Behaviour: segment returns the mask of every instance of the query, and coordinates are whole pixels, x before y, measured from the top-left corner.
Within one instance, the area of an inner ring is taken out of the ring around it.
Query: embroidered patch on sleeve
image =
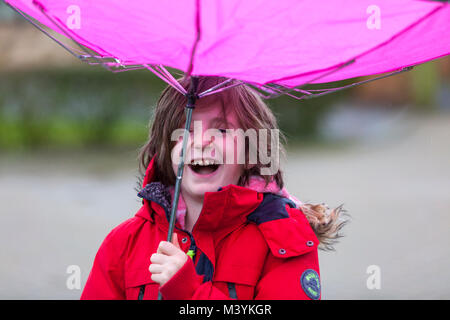
[[[319,275],[318,274],[315,270],[311,269],[307,269],[302,273],[300,281],[301,283],[302,288],[308,297],[314,300],[318,300],[320,296],[321,291]]]

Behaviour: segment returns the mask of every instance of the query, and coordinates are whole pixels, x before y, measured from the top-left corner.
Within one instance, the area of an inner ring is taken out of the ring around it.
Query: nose
[[[194,130],[192,145],[193,148],[202,150],[206,147],[211,144],[213,138],[210,136],[209,138],[208,136],[204,134],[207,128],[202,128],[202,130]]]

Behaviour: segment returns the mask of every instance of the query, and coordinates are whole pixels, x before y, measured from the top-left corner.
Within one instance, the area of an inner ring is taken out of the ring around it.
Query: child
[[[177,219],[172,243],[166,242],[177,167],[174,155],[180,155],[181,139],[173,139],[172,134],[176,129],[184,128],[186,98],[171,87],[165,89],[157,104],[149,139],[140,152],[140,166],[146,170],[138,195],[144,203],[134,217],[124,222],[110,232],[99,249],[81,299],[157,299],[159,290],[165,299],[321,299],[321,290],[317,250],[320,242],[322,248],[330,249],[345,221],[340,220],[341,206],[329,212],[325,205],[304,204],[289,194],[283,186],[282,173],[279,169],[271,175],[260,174],[268,165],[260,162],[252,163],[249,138],[239,142],[227,133],[233,130],[265,129],[269,134],[269,141],[278,127],[274,116],[256,92],[243,84],[197,100],[192,116],[191,137],[187,145],[186,158],[177,213]],[[198,93],[226,80],[219,77],[199,77]],[[206,138],[203,134],[206,129],[219,129],[224,139]],[[178,81],[188,91],[189,79],[183,78]],[[268,143],[268,154],[273,154],[272,145]],[[201,131],[196,131],[195,122],[201,124]],[[233,161],[225,161],[227,155],[233,155]],[[235,160],[242,155],[245,163]],[[283,144],[278,149],[284,155]]]

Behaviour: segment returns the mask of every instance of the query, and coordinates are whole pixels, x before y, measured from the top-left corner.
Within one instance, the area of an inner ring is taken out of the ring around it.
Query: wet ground
[[[323,299],[450,299],[450,248],[450,222],[450,114],[430,117],[405,116],[387,125],[386,134],[380,139],[365,138],[347,147],[293,149],[289,151],[285,172],[287,189],[302,201],[325,202],[330,206],[344,205],[353,220],[343,231],[346,235],[336,247],[336,252],[320,252]],[[134,190],[137,171],[136,151],[76,154],[0,154],[0,299],[78,299],[81,293],[78,289],[68,289],[66,282],[69,276],[66,272],[69,265],[78,265],[81,271],[81,288],[86,280],[96,252],[103,239],[112,228],[135,213],[141,205]],[[369,289],[367,268],[373,265],[379,267],[380,289]]]

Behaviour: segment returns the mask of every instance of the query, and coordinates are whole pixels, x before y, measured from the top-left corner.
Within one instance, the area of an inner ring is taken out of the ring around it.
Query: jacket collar
[[[194,228],[193,232],[207,231],[212,232],[226,233],[246,222],[247,216],[256,209],[263,199],[263,194],[250,188],[229,184],[229,185],[221,187],[216,192],[206,192],[204,196],[203,208]],[[156,165],[156,154],[151,160],[146,171],[141,190],[137,195],[143,198],[143,207],[136,215],[148,220],[156,221],[163,230],[167,230],[172,201],[171,189],[160,182],[154,180]],[[181,229],[181,225],[177,221],[176,226]]]
[[[214,192],[205,192],[202,210],[192,232],[217,232],[221,233],[238,226],[246,222],[247,216],[257,208],[264,198],[263,194],[251,189],[231,184],[220,188]],[[168,224],[172,203],[172,196],[169,187],[163,185],[161,182],[154,181],[146,184],[138,194],[139,197],[143,198],[143,210],[139,210],[137,215],[147,220],[156,221],[160,227],[164,230],[168,229]],[[178,220],[175,227],[182,229],[182,224]],[[179,200],[183,202],[181,194]]]

